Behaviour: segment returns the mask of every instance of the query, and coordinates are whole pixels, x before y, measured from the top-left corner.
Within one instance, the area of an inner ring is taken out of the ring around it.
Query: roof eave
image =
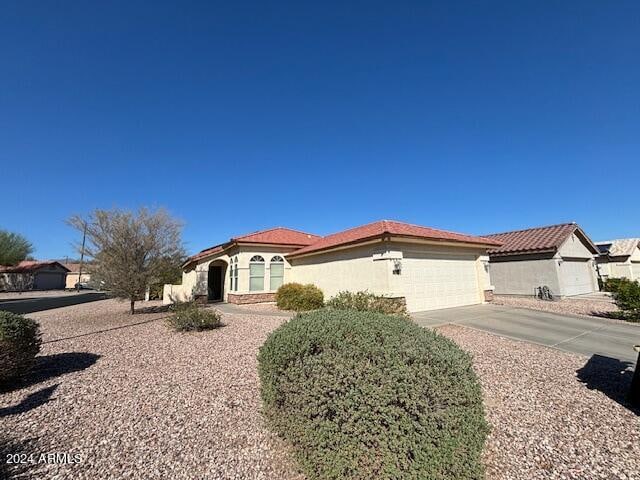
[[[513,251],[497,252],[493,252],[489,251],[489,256],[509,256],[526,255],[548,253],[556,253],[559,249],[554,247],[554,248],[539,249],[521,250]]]
[[[295,251],[287,254],[287,258],[300,258],[333,251],[356,247],[356,246],[370,244],[385,240],[394,240],[396,241],[404,239],[418,240],[420,243],[435,244],[454,246],[465,248],[475,248],[486,249],[502,245],[499,243],[480,243],[468,242],[457,240],[432,238],[428,238],[412,235],[394,234],[387,232],[375,235],[333,246],[307,252],[303,252],[299,254]]]

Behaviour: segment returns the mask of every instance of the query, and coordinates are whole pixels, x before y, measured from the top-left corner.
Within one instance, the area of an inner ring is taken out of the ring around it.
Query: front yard
[[[173,478],[178,479],[211,478],[294,479],[295,474],[278,445],[261,424],[256,353],[270,331],[283,320],[271,317],[246,315],[225,315],[223,327],[213,331],[180,335],[168,329],[161,320],[167,313],[127,315],[127,304],[107,300],[28,315],[40,322],[44,341],[41,355],[46,364],[38,383],[0,395],[0,434],[13,444],[7,453],[65,452],[82,456],[79,464],[26,466],[32,478],[104,479],[109,478]],[[74,372],[72,362],[82,368]]]
[[[122,478],[301,479],[284,445],[266,430],[261,419],[256,353],[268,334],[286,319],[251,312],[223,315],[224,328],[205,332],[181,334],[170,331],[162,320],[168,313],[157,312],[128,316],[127,305],[107,300],[28,315],[39,321],[44,335],[40,367],[30,385],[0,394],[0,433],[9,444],[4,453],[79,453],[79,463],[23,465],[31,478]],[[640,478],[640,416],[620,404],[615,388],[590,390],[584,383],[589,376],[584,370],[587,358],[454,326],[439,329],[475,356],[474,365],[482,384],[486,411],[492,430],[484,454],[488,479],[611,478],[627,479]],[[624,383],[626,379],[614,378],[611,383]]]

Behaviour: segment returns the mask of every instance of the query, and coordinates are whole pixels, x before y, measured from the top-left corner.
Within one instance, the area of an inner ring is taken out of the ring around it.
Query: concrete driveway
[[[595,318],[567,316],[544,312],[489,304],[415,313],[411,315],[420,326],[431,327],[449,323],[456,324],[515,339],[527,341],[563,350],[588,356],[596,354],[635,363],[637,355],[632,346],[640,343],[640,325]]]

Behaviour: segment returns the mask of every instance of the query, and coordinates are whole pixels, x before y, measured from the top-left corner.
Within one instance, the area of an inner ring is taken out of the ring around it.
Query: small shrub
[[[614,294],[618,291],[621,286],[632,282],[626,278],[609,278],[603,282],[603,290]]]
[[[390,479],[481,479],[483,474],[481,455],[488,428],[484,418],[480,386],[472,369],[471,358],[450,340],[401,318],[372,313],[323,309],[315,312],[300,314],[273,332],[260,350],[258,358],[264,412],[270,427],[292,444],[295,456],[309,479],[353,480]]]
[[[304,285],[296,283],[288,283],[281,286],[276,293],[276,301],[278,308],[285,310],[302,311],[307,311],[322,308],[324,304],[324,296],[321,290],[314,285],[310,284]]]
[[[0,311],[0,384],[4,383],[17,378],[27,373],[32,367],[35,361],[36,356],[40,350],[41,340],[38,323],[21,315],[5,311]]]
[[[622,282],[618,287],[616,292],[614,294],[614,299],[618,307],[631,319],[640,319],[640,283],[637,281],[628,281]]]
[[[330,299],[327,303],[327,307],[337,310],[346,310],[367,311],[391,315],[409,317],[405,302],[401,299],[378,296],[366,291],[353,292],[343,291]]]
[[[171,309],[173,313],[168,320],[169,325],[177,331],[198,331],[214,329],[222,326],[220,313],[209,309],[201,308],[194,302],[184,302],[173,305]]]

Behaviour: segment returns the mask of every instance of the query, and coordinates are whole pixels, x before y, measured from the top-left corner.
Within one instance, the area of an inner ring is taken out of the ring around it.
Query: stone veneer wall
[[[256,303],[271,302],[275,302],[276,298],[276,293],[264,293],[242,294],[235,294],[229,293],[227,299],[229,303],[238,304],[247,304]]]

